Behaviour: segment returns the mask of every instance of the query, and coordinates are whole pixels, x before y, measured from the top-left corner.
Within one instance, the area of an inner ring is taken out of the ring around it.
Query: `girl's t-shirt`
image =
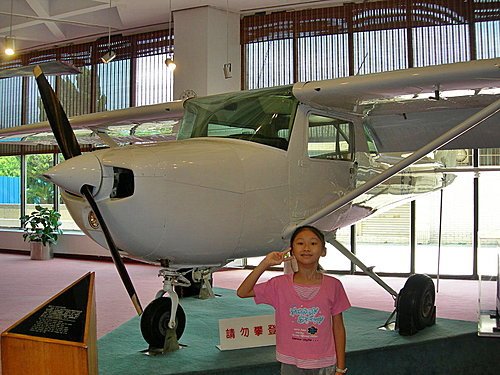
[[[332,316],[339,314],[351,306],[341,282],[334,277],[323,275],[319,291],[312,299],[301,298],[294,288],[293,279],[293,274],[286,274],[272,278],[266,282],[255,285],[254,289],[255,295],[254,299],[257,304],[268,304],[274,307],[276,323],[276,357],[279,362],[295,365],[300,368],[322,368],[336,364],[335,344],[333,335]]]

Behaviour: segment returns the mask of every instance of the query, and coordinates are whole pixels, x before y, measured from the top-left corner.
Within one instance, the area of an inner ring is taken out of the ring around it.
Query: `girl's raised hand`
[[[290,252],[291,248],[289,248],[285,250],[280,252],[281,251],[270,252],[272,253],[267,254],[263,261],[266,262],[267,267],[279,265],[280,264],[284,261],[286,254]]]

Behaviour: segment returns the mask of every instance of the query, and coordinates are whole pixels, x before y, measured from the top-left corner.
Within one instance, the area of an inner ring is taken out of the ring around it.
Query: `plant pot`
[[[31,259],[34,260],[49,260],[53,258],[53,253],[51,248],[49,244],[48,244],[44,246],[42,242],[30,242],[30,249]]]

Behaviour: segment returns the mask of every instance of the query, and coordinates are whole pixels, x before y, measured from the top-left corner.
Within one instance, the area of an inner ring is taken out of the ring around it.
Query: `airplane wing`
[[[299,100],[312,106],[322,106],[328,108],[336,107],[353,110],[356,105],[370,100],[391,99],[399,96],[447,90],[480,89],[500,86],[500,58],[480,60],[434,66],[430,66],[347,77],[329,80],[307,82],[294,84],[293,93]]]
[[[366,114],[365,119],[375,138],[380,152],[414,151],[433,140],[462,121],[495,101],[500,96],[500,58],[401,70],[322,81],[315,81],[294,84],[293,93],[300,101],[313,107],[332,110],[339,109],[346,111]],[[443,147],[448,149],[467,148],[483,148],[500,147],[500,129],[497,118],[493,118]],[[470,90],[466,92],[457,92],[457,90]]]
[[[171,129],[177,120],[182,118],[184,112],[182,100],[164,103],[95,113],[77,116],[69,119],[71,125],[78,137],[82,139],[82,143],[91,144],[100,144],[104,143],[113,146],[108,136],[118,143],[155,142],[175,138],[175,129]],[[0,130],[0,143],[20,143],[20,138],[27,144],[57,144],[51,131],[49,123],[47,121],[33,124],[14,127]],[[103,130],[107,135],[102,135]]]
[[[365,121],[377,143],[379,152],[414,151],[436,138],[464,119],[493,102],[500,92],[492,90],[484,94],[486,88],[500,88],[500,58],[487,60],[483,60],[386,72],[328,80],[297,83],[293,86],[293,93],[300,101],[313,107],[332,110],[339,109],[347,111],[367,114]],[[102,129],[121,126],[129,130],[132,124],[152,123],[182,117],[183,111],[183,102],[166,103],[77,116],[69,120],[74,129]],[[500,127],[494,126],[496,119],[490,119],[482,126],[444,146],[444,148],[483,148],[496,147],[497,139],[500,139]],[[0,138],[26,136],[50,131],[48,122],[39,123],[0,130]],[[446,97],[447,90],[472,89],[474,93],[459,97]],[[124,143],[142,141],[132,134],[122,134],[113,137],[121,136]],[[161,141],[158,137],[143,141]],[[408,94],[412,98],[404,98]],[[37,138],[34,142],[41,142]],[[110,145],[109,139],[106,144]]]
[[[0,79],[15,77],[32,76],[34,66],[38,65],[44,71],[46,75],[55,75],[76,74],[80,74],[81,70],[72,64],[66,62],[60,61],[50,61],[33,65],[21,66],[17,66],[12,68],[4,69],[0,70]]]
[[[411,101],[395,103],[382,103],[372,106],[370,113],[366,118],[366,124],[371,130],[376,140],[379,152],[409,152],[417,150],[445,133],[465,119],[473,115],[494,102],[500,95],[500,89],[497,95],[477,95],[458,97],[441,98],[440,100],[426,99],[418,99]],[[469,131],[440,148],[444,149],[496,148],[500,146],[500,129],[498,116],[494,116],[487,119],[479,126]]]

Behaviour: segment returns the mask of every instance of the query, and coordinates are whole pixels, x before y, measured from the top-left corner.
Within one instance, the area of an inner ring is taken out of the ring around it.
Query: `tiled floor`
[[[115,328],[135,315],[135,311],[112,263],[107,261],[80,260],[57,258],[47,261],[33,261],[26,255],[0,253],[0,308],[0,327],[2,331],[87,272],[91,271],[96,273],[96,299],[99,337]],[[473,321],[477,320],[478,307],[479,285],[478,281],[450,280],[440,280],[440,288],[436,300],[438,317]],[[367,276],[336,276],[342,281],[353,306],[376,309],[386,311],[393,311],[393,298]],[[158,267],[135,263],[127,263],[127,268],[133,281],[139,297],[144,308],[154,297],[156,293],[162,286],[162,279],[158,278]],[[235,290],[250,270],[234,269],[214,273],[214,286]],[[482,285],[482,308],[492,309],[494,305],[495,282],[487,282]],[[398,291],[404,286],[405,278],[383,278],[393,288]],[[268,271],[262,276],[261,281],[277,273]]]

